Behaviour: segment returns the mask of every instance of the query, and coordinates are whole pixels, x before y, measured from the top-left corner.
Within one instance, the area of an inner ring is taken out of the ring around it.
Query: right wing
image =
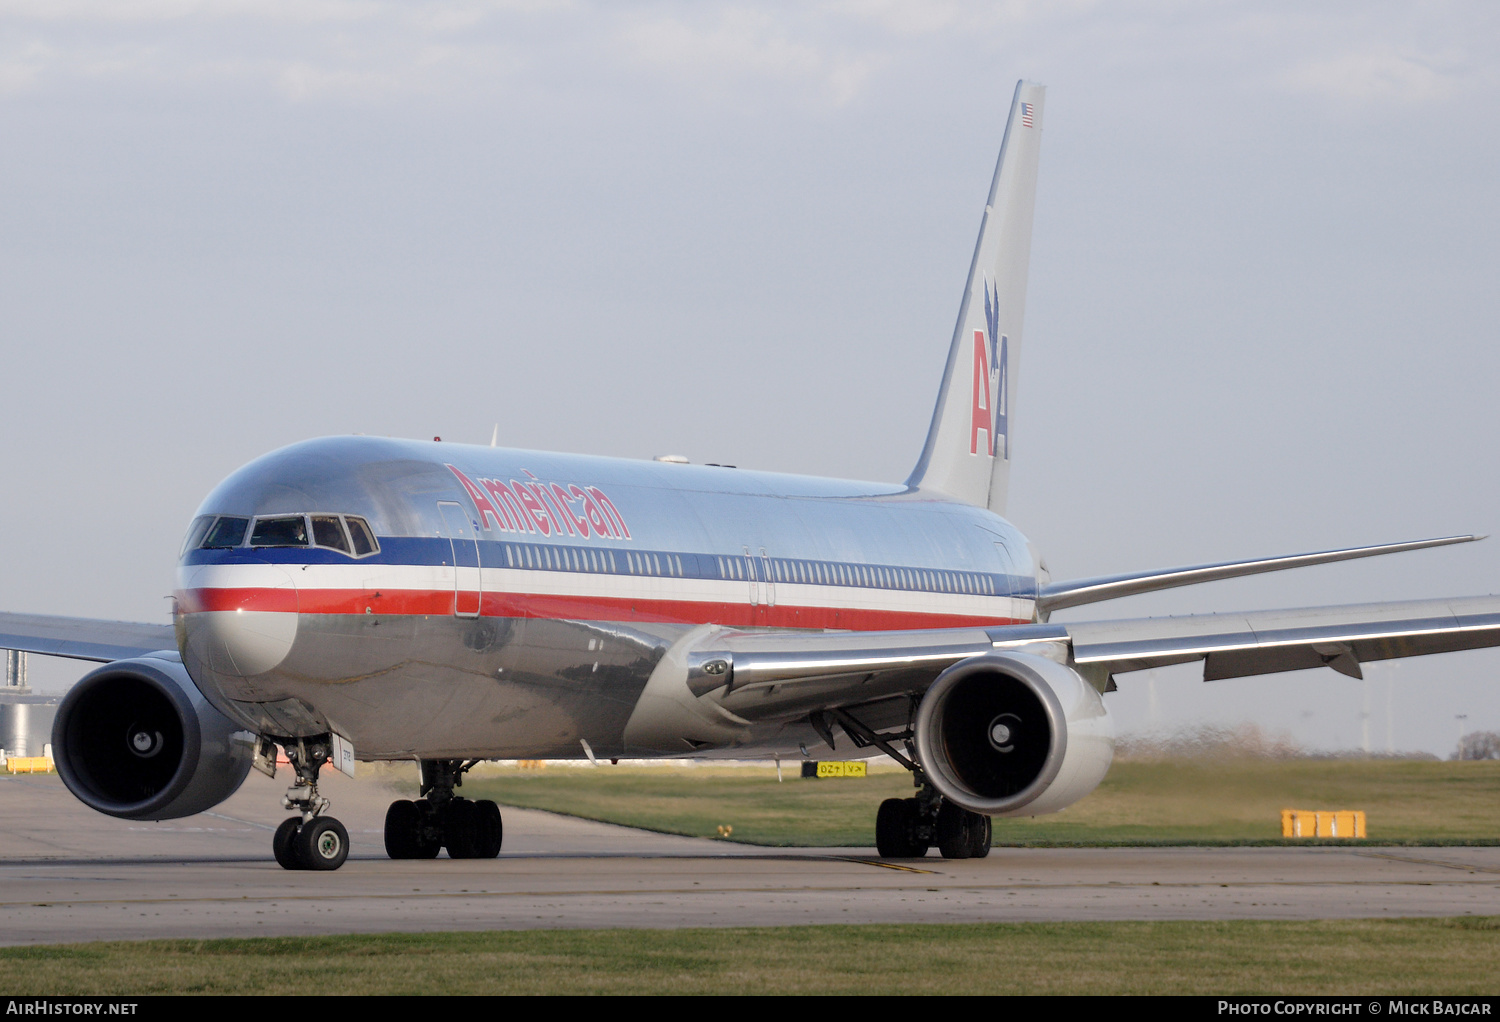
[[[1048,583],[1040,588],[1038,595],[1038,610],[1044,620],[1054,611],[1082,605],[1188,585],[1294,568],[1474,541],[1486,538],[1478,535],[1455,536],[1230,562],[1221,562]]]
[[[48,615],[0,613],[0,648],[90,661],[107,662],[135,657],[162,650],[177,650],[178,643],[172,626]]]
[[[1500,645],[1500,596],[1476,597],[1178,617],[1067,624],[1075,663],[1117,673],[1204,659],[1204,681],[1208,681],[1327,666],[1356,678],[1361,677],[1359,663]]]
[[[998,650],[1036,653],[1074,668],[1103,691],[1113,690],[1113,674],[1202,660],[1206,681],[1327,666],[1357,678],[1363,662],[1500,645],[1500,596],[1478,597],[1170,617],[989,627],[876,632],[746,632],[720,629],[703,632],[683,654],[688,692],[747,722],[786,720],[812,712],[862,704],[902,694],[920,694],[945,669],[969,657]]]

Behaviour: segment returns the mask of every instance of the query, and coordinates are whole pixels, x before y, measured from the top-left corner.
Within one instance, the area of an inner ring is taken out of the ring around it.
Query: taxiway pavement
[[[1289,919],[1500,914],[1500,847],[995,849],[986,860],[950,861],[937,856],[882,864],[871,849],[771,849],[651,833],[528,810],[505,809],[505,848],[498,860],[390,861],[384,855],[380,828],[387,803],[399,795],[377,777],[353,781],[325,772],[324,792],[350,832],[353,855],[335,873],[285,872],[270,857],[270,837],[285,813],[278,808],[283,783],[253,774],[239,793],[211,812],[179,821],[135,823],[104,817],[79,804],[54,776],[0,777],[0,945],[123,939],[539,928],[733,926],[835,923],[1168,919]]]

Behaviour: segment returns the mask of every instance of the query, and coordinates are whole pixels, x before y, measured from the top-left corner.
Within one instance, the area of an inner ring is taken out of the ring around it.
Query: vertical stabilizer
[[[932,422],[923,452],[907,484],[922,490],[939,492],[1003,514],[1008,489],[1016,380],[1025,300],[1045,87],[1024,81],[1017,84]]]

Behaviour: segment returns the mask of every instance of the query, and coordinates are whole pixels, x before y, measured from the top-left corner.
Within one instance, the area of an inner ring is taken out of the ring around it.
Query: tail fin
[[[1007,495],[1015,389],[1027,279],[1045,87],[1022,80],[1017,84],[932,422],[923,452],[907,484],[918,489],[939,492],[1003,514]]]

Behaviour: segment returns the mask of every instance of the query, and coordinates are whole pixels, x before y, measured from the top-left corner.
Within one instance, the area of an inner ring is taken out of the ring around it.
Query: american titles
[[[511,479],[507,482],[483,477],[476,482],[449,463],[446,467],[455,475],[473,502],[481,525],[486,532],[495,531],[629,541],[631,536],[622,515],[606,494],[597,487],[543,481],[527,471],[528,480]]]

